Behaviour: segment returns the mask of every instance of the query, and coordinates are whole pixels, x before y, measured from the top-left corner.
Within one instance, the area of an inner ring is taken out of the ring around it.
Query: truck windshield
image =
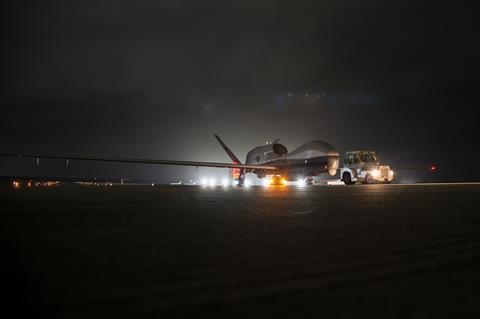
[[[377,162],[377,159],[375,153],[360,153],[359,155],[362,162]]]

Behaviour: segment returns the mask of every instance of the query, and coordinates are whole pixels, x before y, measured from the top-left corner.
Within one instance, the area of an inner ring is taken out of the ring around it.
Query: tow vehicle
[[[340,170],[340,179],[347,185],[352,185],[358,183],[366,184],[379,183],[391,183],[394,177],[394,171],[387,165],[381,165],[375,152],[373,151],[350,151],[346,153],[343,166]]]

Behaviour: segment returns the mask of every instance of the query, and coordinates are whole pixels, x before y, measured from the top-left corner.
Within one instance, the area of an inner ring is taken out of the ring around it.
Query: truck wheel
[[[373,177],[369,174],[368,173],[365,177],[365,182],[363,183],[368,184],[372,184],[373,182]]]
[[[352,181],[350,173],[346,172],[345,172],[342,177],[343,182],[347,185],[352,185],[355,183],[353,182]]]

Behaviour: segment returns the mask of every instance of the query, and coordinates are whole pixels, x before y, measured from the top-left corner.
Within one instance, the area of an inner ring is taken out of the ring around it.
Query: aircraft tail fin
[[[235,155],[221,139],[217,134],[214,134],[214,136],[225,151],[227,154],[231,159],[233,163],[237,164],[241,164],[240,160],[239,160]]]
[[[235,155],[221,139],[217,134],[213,134],[219,143],[233,162],[235,164],[241,164],[240,160]],[[245,173],[245,169],[243,168],[233,168],[232,171],[234,179],[238,182],[239,185],[243,185],[244,181]]]

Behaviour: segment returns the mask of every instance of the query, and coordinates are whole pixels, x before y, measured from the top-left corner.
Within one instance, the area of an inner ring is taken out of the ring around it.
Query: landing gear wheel
[[[352,185],[356,183],[352,182],[352,181],[350,173],[344,173],[342,177],[342,179],[346,186],[347,185]]]

